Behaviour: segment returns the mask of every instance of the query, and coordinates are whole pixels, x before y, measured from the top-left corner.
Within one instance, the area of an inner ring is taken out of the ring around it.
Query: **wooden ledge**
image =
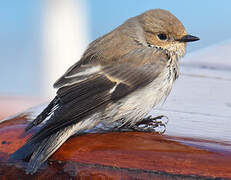
[[[25,164],[20,163],[12,165],[7,162],[9,155],[25,143],[28,138],[31,134],[25,136],[24,129],[27,123],[27,115],[20,117],[16,117],[0,124],[0,179],[14,179],[19,177],[22,179],[114,179],[204,179],[224,178],[231,179],[231,145],[219,142],[169,136],[164,136],[153,133],[127,132],[119,133],[93,134],[87,134],[71,138],[50,158],[47,164],[34,175],[25,175]]]

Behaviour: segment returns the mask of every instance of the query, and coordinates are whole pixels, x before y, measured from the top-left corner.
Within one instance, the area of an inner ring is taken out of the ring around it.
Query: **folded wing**
[[[168,59],[164,53],[148,48],[141,48],[143,49],[138,49],[122,57],[113,63],[101,64],[99,62],[86,64],[77,64],[69,69],[65,75],[56,82],[55,86],[59,88],[57,92],[58,104],[51,117],[42,127],[40,131],[33,136],[31,140],[40,140],[68,126],[76,123],[80,121],[84,118],[105,107],[109,102],[116,101],[139,88],[141,88],[155,79],[166,66]]]

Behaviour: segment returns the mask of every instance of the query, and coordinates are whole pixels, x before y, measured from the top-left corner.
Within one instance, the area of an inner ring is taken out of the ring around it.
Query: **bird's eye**
[[[161,33],[157,35],[159,39],[163,41],[166,40],[167,40],[167,35],[162,33]]]

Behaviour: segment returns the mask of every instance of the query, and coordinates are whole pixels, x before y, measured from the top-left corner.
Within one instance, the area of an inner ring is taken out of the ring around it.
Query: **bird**
[[[10,160],[20,160],[28,162],[27,166],[26,173],[31,174],[35,173],[50,156],[68,139],[72,136],[86,130],[92,129],[101,123],[107,126],[115,124],[121,126],[133,127],[142,122],[150,111],[163,100],[167,98],[172,88],[174,81],[179,77],[179,59],[185,55],[186,51],[186,43],[199,40],[198,37],[187,34],[184,26],[173,14],[166,10],[160,9],[152,9],[127,20],[122,24],[110,32],[90,43],[80,59],[65,72],[54,84],[54,88],[57,88],[56,96],[49,104],[25,129],[26,132],[39,125],[40,129],[20,148],[10,156]]]

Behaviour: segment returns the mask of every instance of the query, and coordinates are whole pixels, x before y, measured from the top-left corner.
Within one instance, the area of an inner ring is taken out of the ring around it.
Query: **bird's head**
[[[141,46],[146,49],[146,47],[150,48],[154,48],[159,50],[163,50],[169,57],[177,59],[184,56],[187,42],[199,40],[200,39],[194,36],[188,35],[184,27],[180,21],[172,14],[169,11],[158,9],[147,11],[140,15],[131,18],[126,21],[121,25],[112,31],[105,35],[92,42],[89,46],[88,50],[85,52],[84,57],[89,56],[92,62],[95,57],[100,57],[101,61],[106,63],[120,59],[125,55],[131,53],[139,47]]]
[[[177,59],[185,55],[186,43],[199,40],[199,38],[191,35],[188,35],[182,23],[172,14],[168,11],[160,9],[156,9],[154,10],[150,10],[138,16],[137,15],[138,20],[142,27],[147,46],[154,48],[158,48],[160,49],[167,50],[171,55],[175,55]]]

